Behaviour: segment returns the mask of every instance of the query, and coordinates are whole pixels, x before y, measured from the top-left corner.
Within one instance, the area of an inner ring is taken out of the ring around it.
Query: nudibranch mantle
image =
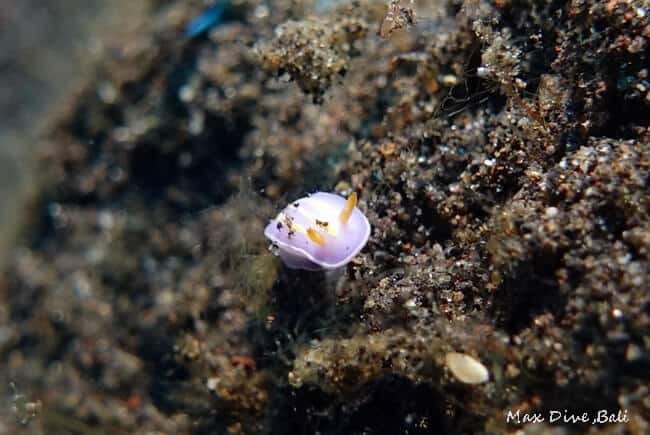
[[[266,226],[264,234],[277,248],[277,253],[288,268],[314,271],[334,269],[342,267],[353,259],[365,245],[370,235],[371,227],[366,217],[356,206],[356,194],[352,193],[347,199],[332,193],[318,192],[292,202],[283,210]]]

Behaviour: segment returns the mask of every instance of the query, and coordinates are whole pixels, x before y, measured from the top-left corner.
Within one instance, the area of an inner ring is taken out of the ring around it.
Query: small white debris
[[[193,86],[187,84],[185,85],[184,85],[179,89],[178,96],[181,101],[185,103],[189,103],[193,101],[196,96],[196,91]]]
[[[445,357],[445,363],[455,377],[463,383],[472,384],[478,384],[483,383],[489,380],[489,374],[488,370],[481,362],[470,356],[465,354],[454,352],[449,352]]]
[[[477,68],[477,76],[481,78],[485,78],[489,75],[490,71],[489,67],[483,66]]]
[[[258,5],[254,10],[254,14],[255,18],[259,19],[263,19],[267,17],[268,17],[270,11],[268,7],[265,5]]]
[[[106,104],[112,104],[116,101],[118,94],[116,89],[111,82],[103,82],[97,87],[97,92],[101,100]]]
[[[545,210],[545,214],[547,218],[552,218],[550,219],[557,217],[559,210],[555,207],[549,207]]]
[[[439,77],[439,81],[445,86],[447,87],[451,87],[457,85],[459,81],[458,77],[452,74],[446,74]]]
[[[97,222],[99,227],[103,230],[109,230],[113,227],[114,223],[114,216],[109,210],[99,211],[97,218]]]
[[[411,298],[404,303],[404,307],[408,309],[414,308],[417,307],[417,302],[415,298]]]
[[[642,357],[642,352],[640,348],[637,345],[633,344],[629,344],[627,347],[625,356],[627,361],[634,361]]]
[[[206,385],[209,391],[213,392],[217,390],[218,386],[219,386],[220,380],[218,377],[212,377],[207,380]]]

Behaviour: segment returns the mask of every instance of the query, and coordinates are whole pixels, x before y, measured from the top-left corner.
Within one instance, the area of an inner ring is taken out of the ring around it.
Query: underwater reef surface
[[[383,2],[367,0],[329,2],[232,0],[217,8],[208,1],[161,1],[139,32],[112,35],[105,55],[68,103],[52,112],[39,166],[40,187],[0,281],[0,390],[7,405],[0,412],[0,433],[65,434],[293,434],[564,433],[641,434],[650,433],[650,101],[649,1],[532,0]],[[356,193],[373,229],[365,250],[339,274],[286,270],[269,250],[262,228],[287,202],[315,190]],[[480,380],[486,368],[488,382],[464,383],[459,360]],[[589,421],[551,420],[554,411],[566,416],[589,415]],[[591,423],[604,410],[612,421]]]
[[[14,241],[15,229],[23,200],[33,186],[33,157],[39,133],[47,122],[48,109],[62,103],[78,86],[80,77],[89,72],[100,54],[104,36],[118,29],[122,30],[132,28],[144,13],[145,5],[150,0],[134,3],[127,0],[68,0],[64,1],[21,0],[0,2],[0,112],[2,116],[0,123],[0,263],[4,262],[5,254]]]

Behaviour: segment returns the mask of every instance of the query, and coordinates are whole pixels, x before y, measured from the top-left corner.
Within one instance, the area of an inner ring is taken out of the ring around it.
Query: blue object
[[[186,26],[185,31],[186,36],[192,38],[201,34],[208,30],[212,27],[220,23],[225,7],[226,1],[222,0],[221,1],[217,1],[211,6],[205,10],[195,18]]]

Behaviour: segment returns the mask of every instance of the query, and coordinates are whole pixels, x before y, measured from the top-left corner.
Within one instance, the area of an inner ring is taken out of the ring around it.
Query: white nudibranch
[[[314,271],[336,269],[345,265],[353,259],[365,245],[370,235],[371,227],[365,215],[356,207],[357,195],[353,192],[347,199],[335,194],[318,192],[292,202],[273,219],[265,228],[264,235],[277,247],[276,251],[286,266],[293,269],[301,269]]]

